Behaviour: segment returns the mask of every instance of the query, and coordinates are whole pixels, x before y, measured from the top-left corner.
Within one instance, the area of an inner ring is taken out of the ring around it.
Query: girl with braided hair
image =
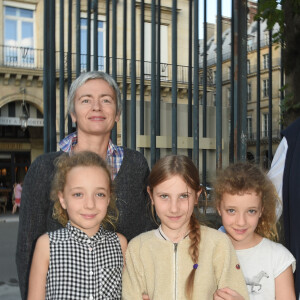
[[[154,165],[148,179],[148,186],[147,190],[150,197],[153,214],[155,210],[160,222],[159,228],[142,234],[130,241],[126,254],[126,263],[123,275],[122,292],[122,299],[127,300],[146,298],[151,300],[166,299],[212,299],[216,290],[227,287],[248,299],[246,287],[242,272],[239,267],[237,257],[230,241],[227,236],[216,230],[200,225],[193,212],[202,190],[200,183],[199,172],[193,163],[188,157],[180,155],[171,155],[161,159]],[[233,297],[227,299],[238,299]]]

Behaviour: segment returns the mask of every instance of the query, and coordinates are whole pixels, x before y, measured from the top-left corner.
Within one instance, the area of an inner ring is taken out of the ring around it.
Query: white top
[[[284,170],[287,151],[288,150],[288,146],[287,141],[285,137],[283,137],[276,151],[273,159],[272,162],[270,171],[268,172],[268,176],[273,183],[281,200],[281,202],[278,202],[276,206],[276,212],[277,220],[279,219],[282,213],[282,195],[283,177]]]
[[[275,300],[275,278],[287,269],[291,264],[294,273],[296,266],[296,261],[292,254],[282,245],[265,238],[264,237],[259,244],[249,249],[237,250],[236,251],[245,279],[249,294],[250,300]]]

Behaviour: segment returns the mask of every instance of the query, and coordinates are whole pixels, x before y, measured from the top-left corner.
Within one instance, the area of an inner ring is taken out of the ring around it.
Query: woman
[[[106,160],[111,169],[117,200],[117,204],[120,214],[116,230],[129,240],[140,233],[153,228],[153,224],[147,210],[145,183],[149,173],[149,168],[146,160],[143,155],[134,150],[114,145],[110,139],[111,132],[115,123],[120,119],[121,98],[119,89],[113,78],[104,72],[92,71],[80,75],[71,85],[68,98],[68,112],[77,126],[77,131],[66,137],[60,144],[61,152],[43,154],[34,161],[29,169],[24,181],[22,196],[22,208],[19,221],[19,229],[16,258],[22,299],[26,299],[29,272],[31,260],[35,242],[39,236],[48,231],[54,231],[62,226],[52,218],[53,203],[51,203],[49,194],[54,171],[54,160],[64,152],[94,151]]]

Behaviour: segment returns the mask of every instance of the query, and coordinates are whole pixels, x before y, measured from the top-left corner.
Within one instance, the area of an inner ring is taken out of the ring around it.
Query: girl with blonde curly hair
[[[106,224],[114,225],[118,217],[110,172],[104,160],[94,152],[83,151],[71,155],[67,154],[60,155],[56,161],[56,170],[52,187],[51,198],[55,202],[53,216],[65,227],[55,231],[49,232],[39,237],[37,241],[32,261],[29,279],[28,299],[115,299],[121,299],[122,273],[124,264],[123,255],[127,246],[126,238],[122,235],[105,229]]]
[[[278,237],[276,226],[276,203],[278,200],[278,195],[272,183],[263,171],[256,164],[244,163],[240,162],[229,166],[218,174],[217,178],[214,185],[214,193],[216,208],[222,220],[225,231],[231,240],[236,251],[246,282],[250,299],[296,299],[294,289],[293,272],[295,269],[295,259],[291,253],[282,245],[275,242]],[[222,299],[226,299],[226,293],[229,289],[218,291],[214,300]]]

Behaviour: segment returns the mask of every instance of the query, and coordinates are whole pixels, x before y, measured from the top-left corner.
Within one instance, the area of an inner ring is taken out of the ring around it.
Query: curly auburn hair
[[[152,169],[148,178],[148,184],[149,192],[152,196],[154,187],[166,180],[170,179],[172,177],[177,175],[181,176],[184,182],[193,190],[197,193],[202,190],[202,186],[200,184],[200,178],[198,170],[191,159],[186,156],[182,155],[169,155],[162,158],[156,162]],[[190,230],[189,235],[190,240],[189,253],[192,260],[194,264],[198,263],[200,243],[201,238],[200,233],[200,224],[196,217],[194,213],[193,213],[190,220],[189,227]],[[193,294],[194,281],[196,269],[193,268],[190,273],[186,281],[185,286],[185,291],[187,299],[191,299]],[[151,208],[153,216],[154,214],[153,204]]]
[[[261,196],[263,210],[256,229],[255,232],[262,236],[272,240],[278,240],[278,234],[276,226],[276,202],[279,201],[279,197],[273,184],[262,169],[256,165],[251,163],[238,162],[229,166],[218,173],[217,177],[214,184],[214,191],[215,207],[219,209],[224,193],[227,193],[233,195],[239,194],[240,195],[252,191]]]
[[[58,197],[58,193],[63,191],[65,187],[67,179],[67,176],[71,169],[79,166],[86,167],[98,167],[103,170],[106,174],[109,180],[110,196],[110,200],[106,215],[102,222],[103,227],[107,227],[108,224],[112,225],[115,230],[117,220],[119,215],[118,210],[116,206],[116,198],[114,192],[113,184],[110,172],[106,163],[100,156],[93,152],[87,151],[81,151],[81,152],[69,154],[70,153],[65,153],[59,156],[55,161],[56,172],[53,179],[51,191],[50,196],[51,200],[54,201],[53,218],[59,220],[57,221],[65,227],[69,219],[67,212],[61,205]]]

